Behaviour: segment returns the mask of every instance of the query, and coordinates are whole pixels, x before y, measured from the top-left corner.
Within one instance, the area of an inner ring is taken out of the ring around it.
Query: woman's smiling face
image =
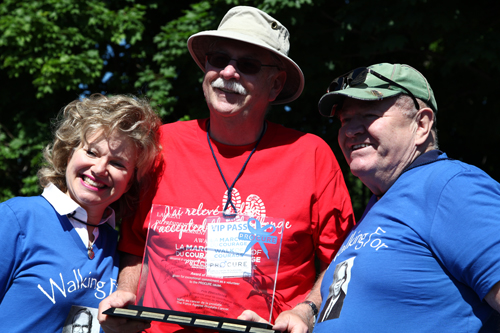
[[[135,145],[125,134],[114,132],[107,138],[101,133],[97,133],[88,138],[88,143],[82,143],[75,150],[69,160],[66,171],[67,195],[87,211],[89,216],[101,216],[109,205],[120,198],[130,187],[134,176],[137,157]]]

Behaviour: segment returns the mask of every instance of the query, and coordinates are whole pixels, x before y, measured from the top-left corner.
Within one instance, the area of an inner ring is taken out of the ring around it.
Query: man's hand
[[[99,304],[99,310],[98,319],[103,330],[107,333],[121,332],[122,333],[135,333],[148,328],[151,326],[150,322],[129,319],[122,317],[109,316],[102,313],[104,311],[110,308],[122,308],[130,304],[134,304],[136,298],[135,294],[127,291],[117,290]]]
[[[251,310],[246,310],[242,312],[242,314],[236,319],[250,321],[254,322],[265,323],[270,324],[270,323]]]
[[[275,322],[273,329],[283,332],[294,333],[308,333],[312,332],[315,322],[314,315],[310,305],[304,303],[300,303],[292,309],[280,313]],[[321,298],[320,289],[324,274],[328,266],[326,263],[321,262],[321,272],[319,276],[307,298],[307,300],[315,303],[316,305],[321,304]],[[264,323],[269,323],[251,310],[245,310],[238,318],[238,319]]]
[[[283,332],[296,333],[304,333],[311,332],[314,325],[314,319],[309,305],[305,304],[299,304],[293,309],[282,312],[277,318],[273,327],[274,330],[278,330]]]
[[[280,313],[275,322],[273,329],[284,332],[295,333],[303,333],[312,332],[315,322],[314,315],[310,305],[306,303],[299,303],[292,309]],[[319,275],[317,280],[307,298],[308,301],[312,301],[318,308],[321,303],[321,298],[320,289],[324,274],[328,266],[326,263],[320,262],[321,273]]]
[[[282,332],[297,333],[306,333],[312,331],[312,327],[314,324],[312,317],[307,314],[311,311],[307,304],[303,304],[307,307],[303,308],[301,304],[295,308],[281,313],[276,320],[276,322],[273,326],[273,330],[277,330]],[[264,323],[270,323],[262,318],[253,311],[249,310],[245,310],[237,319],[250,321]]]

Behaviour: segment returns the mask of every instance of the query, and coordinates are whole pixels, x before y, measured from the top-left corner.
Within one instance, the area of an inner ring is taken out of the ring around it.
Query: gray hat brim
[[[188,49],[192,57],[204,73],[205,71],[205,58],[209,47],[214,40],[218,38],[225,38],[243,42],[257,46],[267,50],[278,56],[282,61],[286,68],[284,68],[287,74],[285,84],[282,90],[275,100],[270,104],[282,104],[290,102],[298,98],[303,90],[305,81],[304,76],[299,66],[293,60],[281,53],[263,43],[258,39],[251,36],[232,31],[210,30],[191,35],[188,40]]]

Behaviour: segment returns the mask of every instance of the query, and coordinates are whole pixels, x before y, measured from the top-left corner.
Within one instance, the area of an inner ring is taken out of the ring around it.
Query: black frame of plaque
[[[272,325],[265,323],[254,322],[228,318],[220,317],[169,310],[132,305],[125,308],[110,308],[102,313],[112,316],[125,317],[129,319],[148,321],[157,321],[185,326],[195,327],[223,332],[242,333],[240,332],[257,333],[281,333],[281,331],[271,329]]]

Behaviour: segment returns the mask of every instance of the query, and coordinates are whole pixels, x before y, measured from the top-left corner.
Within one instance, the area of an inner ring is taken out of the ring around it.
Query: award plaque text
[[[246,309],[252,310],[271,323],[283,231],[283,219],[264,216],[234,215],[227,219],[221,212],[201,209],[193,209],[162,205],[153,205],[150,216],[150,221],[139,286],[137,294],[137,305],[128,309],[114,309],[107,310],[114,315],[174,323],[184,326],[192,326],[230,332],[273,332],[271,325],[259,323],[235,320]]]

